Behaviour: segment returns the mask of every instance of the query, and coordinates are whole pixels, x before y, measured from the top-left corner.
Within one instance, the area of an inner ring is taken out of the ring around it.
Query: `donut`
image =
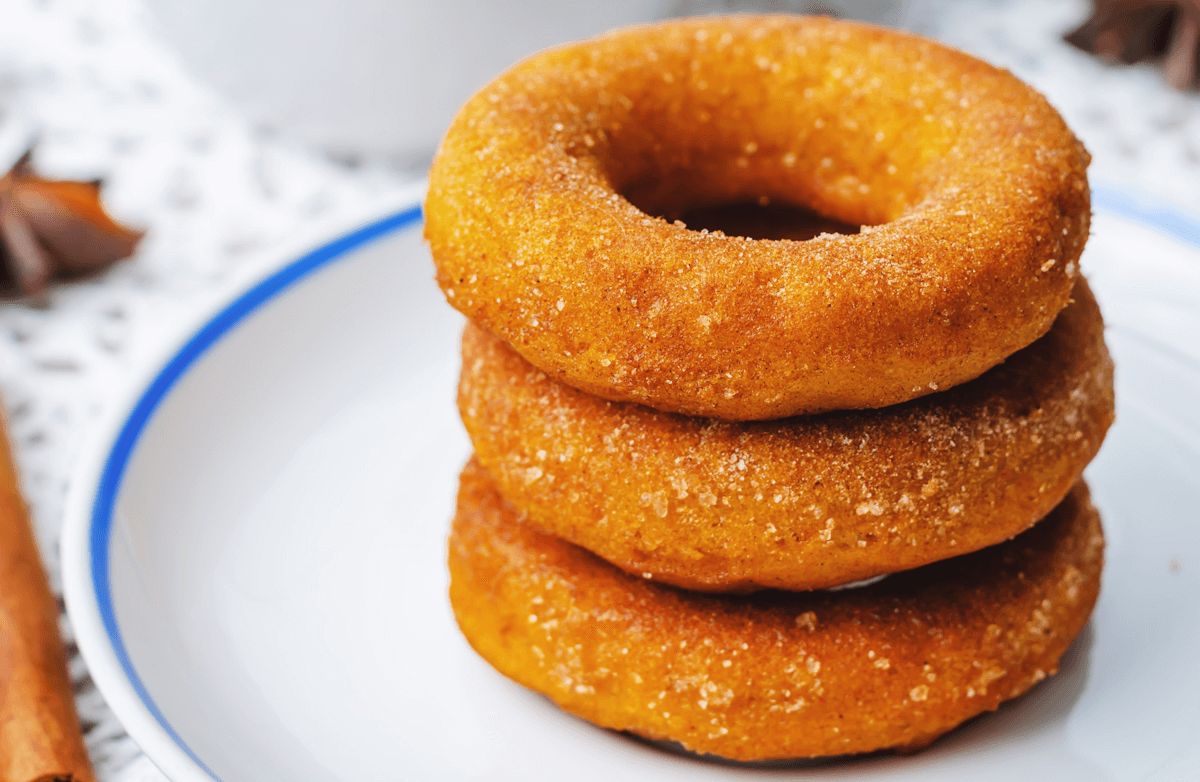
[[[448,302],[552,377],[592,394],[673,412],[737,420],[768,419],[833,410],[885,407],[970,380],[1044,334],[1068,300],[1089,226],[1088,153],[1045,99],[1012,75],[960,52],[908,35],[844,21],[790,16],[702,17],[631,28],[533,55],[500,76],[467,101],[448,130],[433,161],[425,207],[425,234]],[[862,229],[856,234],[824,234],[807,241],[758,239],[690,229],[675,218],[689,210],[742,202],[792,204]]]
[[[1023,693],[1056,670],[1060,658],[1086,622],[1098,592],[1104,545],[1099,520],[1082,483],[1041,523],[1010,542],[853,589],[798,593],[769,592],[733,597],[684,592],[628,575],[577,547],[535,530],[504,502],[482,468],[472,462],[464,471],[449,546],[450,598],[460,628],[473,648],[502,674],[546,696],[567,711],[602,726],[681,744],[689,750],[743,761],[841,755],[890,748],[917,748],[965,721]]]
[[[1085,281],[1080,280],[1073,299],[1047,335],[975,380],[948,391],[883,410],[843,412],[766,422],[725,422],[664,413],[633,404],[608,402],[553,380],[482,329],[466,328],[458,407],[479,461],[493,477],[501,494],[536,527],[588,549],[624,570],[685,588],[709,591],[744,591],[764,587],[798,590],[822,588],[915,567],[998,543],[1028,528],[1061,501],[1098,450],[1114,417],[1112,364],[1104,343],[1102,316]]]

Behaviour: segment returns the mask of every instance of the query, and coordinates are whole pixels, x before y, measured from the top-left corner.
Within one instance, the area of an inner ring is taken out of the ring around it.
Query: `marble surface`
[[[139,0],[6,0],[0,34],[0,166],[5,166],[36,140],[35,164],[47,175],[106,179],[106,197],[113,213],[150,231],[136,257],[95,278],[55,288],[44,302],[0,302],[0,387],[23,480],[49,570],[57,588],[57,541],[62,505],[72,465],[99,416],[125,387],[127,376],[174,338],[187,319],[253,275],[274,245],[317,222],[359,212],[397,192],[418,173],[375,164],[349,165],[247,124],[237,113],[188,77],[155,38]],[[929,0],[888,7],[889,20],[978,54],[1013,71],[1046,92],[1094,153],[1092,181],[1200,212],[1200,96],[1171,91],[1152,67],[1110,68],[1064,45],[1059,37],[1087,11],[1083,2]],[[72,646],[71,668],[89,746],[102,780],[162,780],[109,713]]]

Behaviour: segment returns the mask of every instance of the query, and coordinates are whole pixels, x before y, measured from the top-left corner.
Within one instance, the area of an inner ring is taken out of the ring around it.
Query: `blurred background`
[[[147,232],[131,259],[33,298],[13,296],[0,305],[0,386],[43,550],[56,580],[57,528],[70,467],[93,422],[124,387],[124,378],[176,334],[180,324],[262,269],[280,242],[389,202],[422,177],[439,137],[458,105],[491,76],[534,49],[633,22],[700,13],[761,10],[830,13],[914,31],[976,54],[1015,73],[1046,93],[1093,152],[1092,182],[1135,201],[1149,197],[1184,211],[1200,211],[1200,98],[1196,92],[1200,2],[1139,0],[883,0],[723,2],[652,0],[480,2],[449,0],[0,0],[0,173],[29,151],[41,177],[102,181],[105,204],[118,219]],[[111,718],[75,654],[72,667],[90,748],[105,780],[161,779]]]

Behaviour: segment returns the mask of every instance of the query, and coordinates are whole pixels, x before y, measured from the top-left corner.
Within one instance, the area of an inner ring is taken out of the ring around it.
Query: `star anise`
[[[119,224],[104,209],[100,200],[100,182],[63,181],[40,178],[33,172],[28,152],[0,180],[0,279],[5,287],[29,296],[41,293],[52,279],[76,277],[104,268],[132,254],[142,236],[141,232]]]
[[[1167,80],[1174,87],[1184,89],[1200,86],[1200,0],[1093,0],[1093,13],[1079,28],[1065,35],[1066,40],[1077,47],[1112,61],[1130,63],[1159,57]]]

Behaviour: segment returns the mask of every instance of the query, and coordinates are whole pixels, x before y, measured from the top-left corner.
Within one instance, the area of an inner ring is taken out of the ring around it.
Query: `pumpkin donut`
[[[447,301],[546,373],[592,394],[675,412],[741,420],[891,405],[970,380],[1045,333],[1068,299],[1089,225],[1088,154],[1046,99],[1007,72],[925,39],[850,22],[791,16],[703,17],[638,27],[542,52],[516,65],[470,99],[452,123],[432,164],[424,226]],[[808,207],[827,217],[864,228],[855,235],[822,235],[807,241],[753,239],[691,229],[670,219],[692,209],[737,202],[784,203]]]
[[[451,603],[463,633],[478,653],[506,676],[549,697],[563,709],[602,726],[680,743],[689,750],[740,760],[799,758],[920,747],[971,717],[994,709],[1055,672],[1061,656],[1086,623],[1098,592],[1104,545],[1099,520],[1082,483],[1040,524],[1013,540],[990,549],[890,577],[859,589],[728,597],[683,592],[623,573],[579,548],[533,529],[505,504],[480,466],[471,463],[462,474],[457,514],[450,538]]]
[[[1112,364],[1104,343],[1101,313],[1083,280],[1048,335],[970,383],[895,407],[753,423],[722,422],[663,413],[633,404],[604,401],[551,379],[487,333],[469,326],[464,335],[459,408],[479,460],[494,478],[500,492],[537,527],[582,546],[630,572],[695,590],[742,591],[766,587],[796,590],[822,588],[914,567],[995,544],[1024,531],[1060,502],[1098,450],[1114,415]]]

